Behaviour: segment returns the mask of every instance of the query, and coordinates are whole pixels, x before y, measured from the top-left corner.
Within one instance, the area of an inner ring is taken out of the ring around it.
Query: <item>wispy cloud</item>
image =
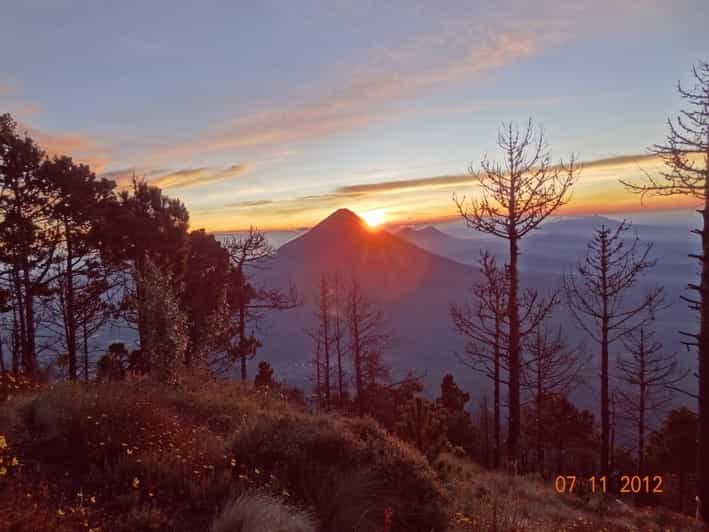
[[[223,169],[217,169],[205,167],[190,169],[182,169],[160,176],[150,182],[156,186],[167,189],[175,189],[208,184],[227,180],[244,175],[249,171],[249,165],[245,163],[240,164],[235,164]]]
[[[78,161],[89,165],[95,172],[100,172],[112,161],[108,151],[103,145],[90,135],[78,132],[53,133],[42,130],[21,125],[35,140],[39,146],[51,156],[58,155],[69,155]]]
[[[459,175],[449,175],[400,180],[379,182],[375,183],[358,184],[340,187],[337,190],[338,193],[346,194],[355,193],[371,193],[395,191],[432,187],[457,185],[470,183],[472,179],[469,174],[463,174]]]
[[[187,168],[175,170],[155,169],[126,168],[103,173],[101,176],[116,181],[119,188],[124,188],[130,184],[133,175],[146,180],[152,185],[165,189],[178,189],[205,185],[228,180],[247,174],[250,168],[250,164],[244,163],[230,165],[225,168],[202,167],[194,168]]]
[[[387,61],[354,69],[349,79],[302,102],[245,116],[239,116],[210,128],[210,132],[196,137],[192,141],[164,148],[152,154],[156,161],[230,149],[287,143],[306,140],[363,126],[410,112],[401,104],[422,91],[442,85],[468,80],[518,59],[533,55],[551,40],[562,38],[558,32],[550,31],[540,32],[521,26],[510,30],[485,29],[466,36],[465,44],[456,43],[452,51],[446,39],[439,39],[439,55],[431,54],[436,60],[421,65],[416,61],[415,46],[407,46],[402,53],[392,53]]]

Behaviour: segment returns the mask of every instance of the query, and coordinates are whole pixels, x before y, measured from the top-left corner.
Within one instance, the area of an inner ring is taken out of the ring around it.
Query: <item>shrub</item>
[[[449,445],[446,437],[447,431],[445,414],[428,401],[419,397],[410,400],[404,408],[401,419],[397,425],[397,432],[402,438],[417,447],[427,458],[432,463],[440,453],[447,449]]]
[[[372,419],[350,419],[324,415],[318,416],[284,411],[265,412],[241,426],[236,432],[230,446],[235,456],[249,467],[262,467],[288,485],[291,496],[303,504],[313,507],[323,530],[341,530],[356,525],[358,531],[375,530],[381,526],[384,510],[391,506],[394,526],[411,531],[440,530],[444,525],[443,495],[434,473],[420,453],[388,434]]]
[[[260,494],[242,495],[242,496],[227,504],[211,525],[210,532],[316,532],[317,528],[313,518],[309,513],[289,506],[269,496]]]

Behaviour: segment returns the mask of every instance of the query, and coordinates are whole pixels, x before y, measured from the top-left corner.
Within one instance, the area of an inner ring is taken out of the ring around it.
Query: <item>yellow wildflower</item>
[[[3,466],[1,466],[0,469],[0,476],[5,476],[7,473],[7,469]]]
[[[4,449],[7,448],[7,443],[6,439],[4,435],[0,435],[0,449]]]
[[[65,512],[63,510],[59,509],[58,508],[57,513],[60,516],[64,516],[65,514]]]
[[[132,484],[133,488],[138,488],[140,484],[140,480],[136,477],[133,478]]]

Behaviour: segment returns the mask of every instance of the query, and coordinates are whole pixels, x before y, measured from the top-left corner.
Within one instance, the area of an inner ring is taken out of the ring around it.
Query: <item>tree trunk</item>
[[[75,302],[73,268],[73,249],[69,229],[65,227],[67,251],[65,280],[66,284],[66,309],[64,318],[66,321],[66,330],[67,336],[66,341],[69,366],[69,378],[74,382],[77,377],[77,370],[76,313]]]
[[[698,464],[697,495],[700,501],[701,514],[704,521],[709,521],[709,374],[709,242],[709,178],[705,178],[704,186],[705,200],[704,208],[701,212],[703,220],[703,228],[701,234],[703,259],[701,268],[700,293],[700,328],[698,342],[698,417],[699,425],[697,466]],[[707,156],[709,165],[709,153]]]
[[[601,294],[603,307],[602,312],[601,335],[601,420],[601,476],[608,476],[610,472],[609,467],[610,456],[609,449],[610,418],[609,405],[609,328],[607,278],[608,266],[607,259],[608,255],[607,244],[607,233],[601,233],[601,280],[603,293]]]
[[[241,295],[239,302],[239,353],[241,365],[241,379],[243,383],[247,380],[247,354],[245,333],[246,319],[246,288],[243,276],[243,273],[240,277],[240,281],[242,286]]]
[[[328,309],[327,300],[325,300],[325,305],[323,309],[323,330],[324,352],[324,391],[326,408],[329,408],[330,402],[330,346]]]
[[[84,368],[84,380],[88,385],[89,379],[89,362],[88,341],[87,322],[88,318],[86,314],[84,314],[83,327],[83,346]]]
[[[499,317],[496,317],[496,327],[495,344],[494,348],[495,352],[494,367],[494,410],[493,414],[494,418],[494,425],[493,429],[494,433],[494,453],[493,462],[496,469],[500,467],[501,457],[501,432],[500,403],[500,362],[501,352],[500,348],[501,326]]]
[[[542,386],[542,369],[540,361],[541,345],[541,333],[539,329],[537,329],[537,343],[536,347],[537,351],[536,355],[537,359],[536,370],[537,368],[536,396],[535,400],[536,404],[535,420],[536,424],[535,428],[537,460],[537,465],[539,473],[544,474],[544,460],[542,444],[542,426],[541,422],[542,406],[543,393]]]
[[[35,339],[35,323],[34,300],[31,280],[29,266],[25,265],[23,269],[24,292],[25,302],[24,300],[25,314],[25,335],[26,335],[23,365],[26,372],[31,378],[35,378],[37,374]]]
[[[645,455],[644,451],[645,443],[645,426],[646,404],[646,393],[647,387],[645,379],[645,354],[644,331],[641,327],[640,332],[640,370],[639,374],[640,380],[639,413],[638,424],[638,475],[643,475],[645,468]]]
[[[356,390],[357,396],[357,404],[358,412],[360,416],[364,413],[363,403],[364,397],[362,369],[362,360],[361,345],[359,331],[359,321],[360,319],[356,292],[353,289],[352,314],[351,318],[352,322],[352,332],[353,348]]]
[[[510,280],[508,308],[509,322],[509,415],[508,442],[508,457],[514,468],[518,458],[518,451],[520,431],[520,333],[518,301],[518,274],[517,270],[518,248],[518,237],[513,233],[509,238],[510,246]]]

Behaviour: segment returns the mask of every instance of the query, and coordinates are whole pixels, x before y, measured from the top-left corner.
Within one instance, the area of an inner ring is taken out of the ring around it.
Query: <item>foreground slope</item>
[[[429,463],[423,455],[387,432],[372,420],[309,412],[283,395],[202,377],[185,379],[180,385],[162,385],[145,381],[81,386],[64,385],[14,390],[0,408],[0,530],[39,532],[46,530],[64,532],[81,530],[138,532],[151,530],[233,532],[318,532],[543,531],[618,531],[701,530],[690,518],[658,510],[639,511],[608,499],[599,507],[599,501],[555,494],[549,482],[484,470],[463,457],[446,453]]]

